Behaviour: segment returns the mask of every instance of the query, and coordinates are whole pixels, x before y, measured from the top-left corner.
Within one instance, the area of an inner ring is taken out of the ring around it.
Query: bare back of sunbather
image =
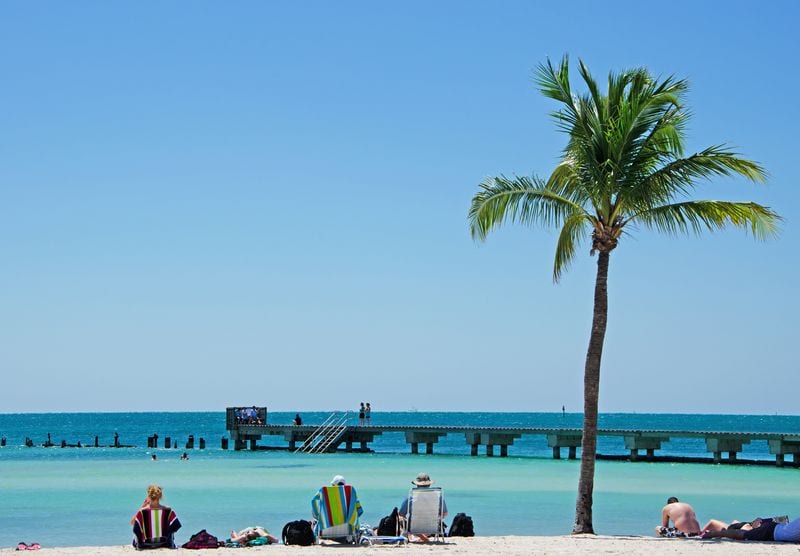
[[[700,532],[700,527],[694,510],[690,504],[675,501],[667,504],[662,510],[662,525],[668,528],[670,519],[673,523],[675,528],[686,533],[696,533]]]

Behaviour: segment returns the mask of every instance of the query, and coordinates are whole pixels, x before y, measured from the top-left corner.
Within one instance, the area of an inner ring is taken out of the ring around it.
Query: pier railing
[[[316,453],[322,453],[336,448],[344,433],[347,429],[347,425],[350,418],[350,411],[343,414],[337,413],[331,414],[305,441],[295,452]]]

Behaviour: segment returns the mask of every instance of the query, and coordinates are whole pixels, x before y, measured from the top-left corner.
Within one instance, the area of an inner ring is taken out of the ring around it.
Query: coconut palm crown
[[[559,228],[552,278],[557,283],[584,241],[591,241],[590,254],[599,254],[594,303],[594,316],[584,373],[584,424],[574,533],[592,533],[592,503],[600,365],[607,320],[607,280],[610,255],[626,232],[635,226],[672,234],[718,230],[730,225],[748,231],[759,240],[776,234],[781,218],[769,208],[755,203],[688,199],[691,192],[703,178],[740,175],[754,182],[764,182],[766,173],[759,164],[742,158],[725,145],[712,146],[688,156],[684,154],[685,131],[689,113],[682,103],[688,87],[686,80],[653,78],[643,67],[609,74],[606,93],[602,93],[582,60],[578,70],[587,90],[579,94],[571,90],[568,56],[564,56],[557,68],[549,60],[537,68],[536,82],[543,94],[559,103],[559,109],[552,113],[558,129],[569,137],[560,162],[546,181],[538,177],[494,177],[482,181],[469,209],[469,221],[473,238],[484,241],[490,231],[507,222]]]

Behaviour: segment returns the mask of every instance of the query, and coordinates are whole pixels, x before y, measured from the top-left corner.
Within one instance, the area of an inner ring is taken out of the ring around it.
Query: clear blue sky
[[[0,28],[0,411],[217,410],[231,404],[264,404],[275,410],[336,409],[370,400],[376,409],[547,411],[582,410],[582,374],[591,318],[595,260],[584,252],[559,286],[551,283],[554,232],[506,227],[478,246],[470,237],[465,214],[481,179],[496,174],[549,174],[565,141],[547,117],[554,104],[537,92],[530,78],[537,63],[566,53],[585,60],[595,75],[642,64],[658,74],[690,78],[690,151],[726,141],[766,166],[771,175],[766,188],[737,180],[718,180],[700,188],[697,198],[752,200],[770,206],[786,218],[780,238],[763,244],[738,231],[678,239],[643,231],[622,242],[611,258],[609,324],[601,378],[600,411],[797,414],[797,344],[800,339],[797,131],[798,114],[797,2],[672,2],[657,9],[643,2],[422,2],[3,2]]]

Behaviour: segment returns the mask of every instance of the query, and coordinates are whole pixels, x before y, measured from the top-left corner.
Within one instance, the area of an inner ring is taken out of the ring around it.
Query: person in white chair
[[[430,488],[434,482],[430,477],[428,473],[420,472],[411,483],[413,485],[417,488],[422,489]],[[398,514],[401,524],[405,521],[405,518],[408,513],[409,497],[406,497],[401,504],[399,510]],[[442,521],[448,514],[447,506],[443,494],[442,495],[441,503],[442,505],[442,511],[441,515]],[[414,540],[425,542],[429,540],[427,535],[419,534],[421,535],[414,535]]]

